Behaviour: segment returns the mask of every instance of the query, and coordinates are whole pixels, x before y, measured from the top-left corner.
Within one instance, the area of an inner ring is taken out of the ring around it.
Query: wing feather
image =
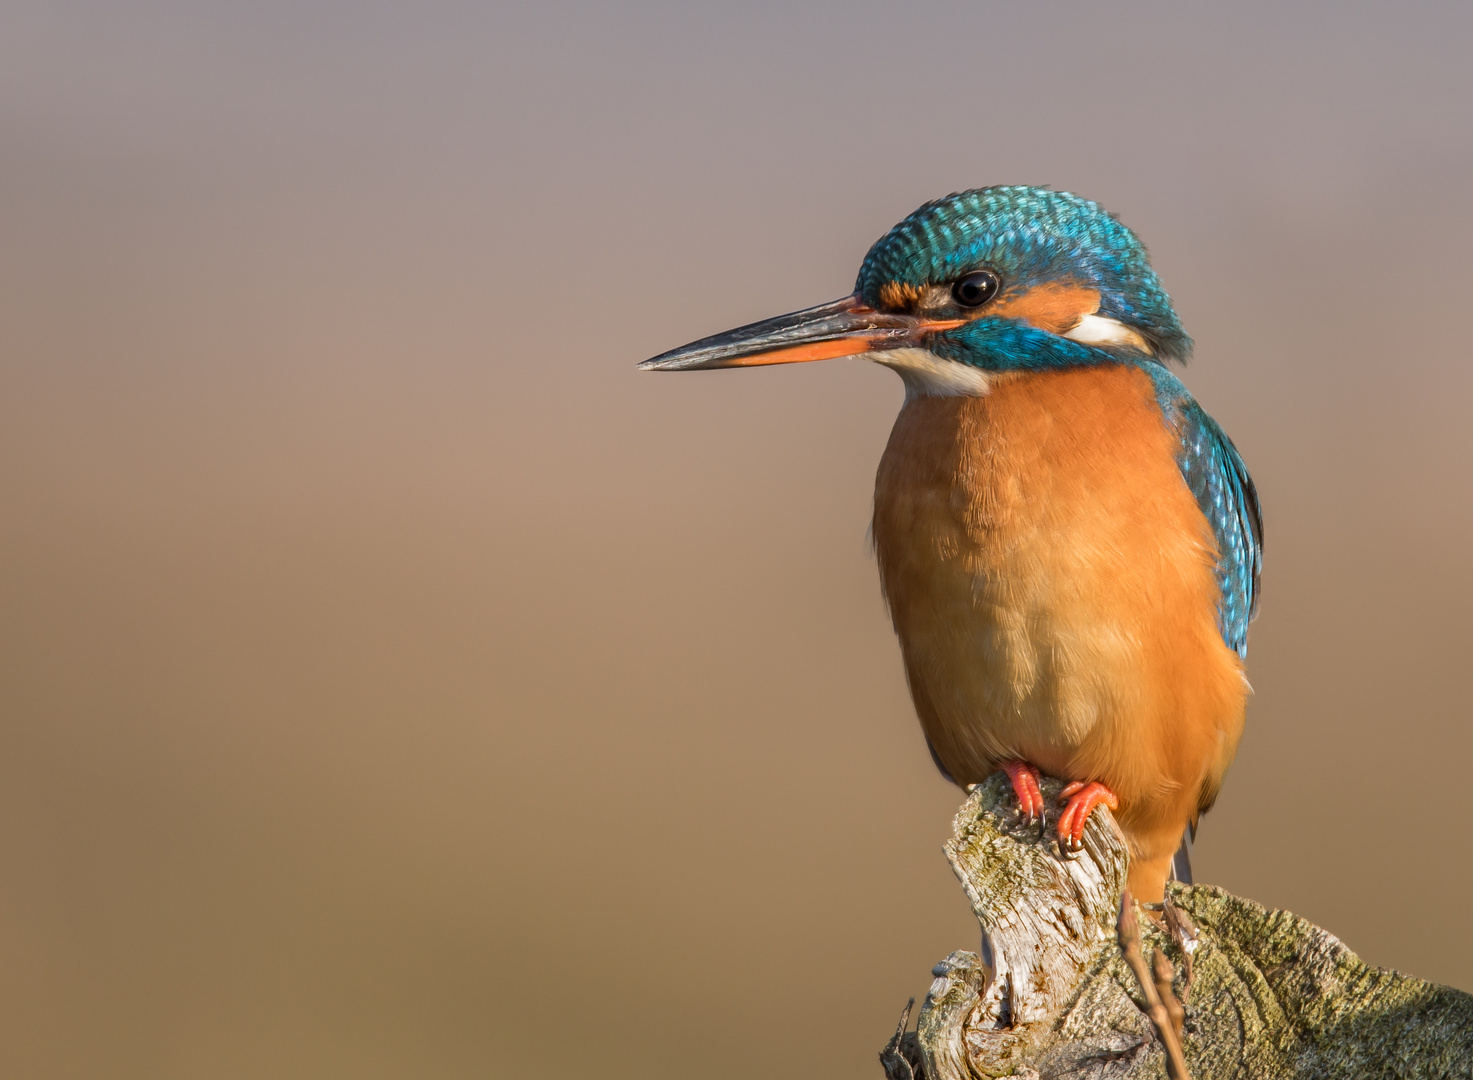
[[[1179,434],[1181,450],[1178,462],[1182,475],[1212,529],[1218,550],[1217,578],[1220,591],[1219,628],[1226,643],[1242,656],[1246,656],[1248,624],[1257,615],[1262,557],[1263,531],[1256,486],[1234,444],[1213,418],[1206,413],[1177,379],[1164,371],[1153,372],[1164,412]]]

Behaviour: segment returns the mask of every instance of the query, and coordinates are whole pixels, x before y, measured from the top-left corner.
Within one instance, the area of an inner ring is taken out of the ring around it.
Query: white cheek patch
[[[908,347],[875,351],[864,354],[864,358],[895,370],[905,383],[907,400],[917,397],[930,396],[936,397],[983,396],[989,391],[989,378],[987,372],[963,363],[946,359],[924,348]]]
[[[1153,351],[1148,343],[1138,332],[1114,319],[1094,314],[1088,314],[1081,317],[1076,325],[1060,336],[1074,341],[1093,346],[1109,346],[1130,348],[1152,355]]]

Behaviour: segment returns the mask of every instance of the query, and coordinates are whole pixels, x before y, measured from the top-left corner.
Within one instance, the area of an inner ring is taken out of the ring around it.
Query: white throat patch
[[[987,372],[963,363],[946,359],[924,348],[907,347],[874,351],[864,354],[865,358],[895,370],[905,383],[907,400],[925,396],[946,397],[969,396],[983,397],[989,390],[989,377]]]

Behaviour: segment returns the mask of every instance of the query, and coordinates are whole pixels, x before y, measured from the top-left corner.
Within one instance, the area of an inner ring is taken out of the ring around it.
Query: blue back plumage
[[[1217,422],[1205,412],[1176,377],[1158,364],[1145,365],[1155,384],[1158,399],[1168,423],[1177,430],[1180,440],[1179,469],[1212,530],[1218,550],[1216,574],[1220,592],[1218,616],[1220,631],[1227,645],[1246,657],[1248,624],[1256,614],[1262,558],[1262,527],[1256,488],[1236,448]]]

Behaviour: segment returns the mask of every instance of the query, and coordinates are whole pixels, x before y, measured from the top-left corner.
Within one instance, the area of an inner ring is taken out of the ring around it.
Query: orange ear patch
[[[1082,317],[1097,312],[1101,296],[1098,290],[1068,282],[1048,282],[1018,294],[1005,294],[995,303],[985,306],[978,314],[983,317],[997,317],[1018,319],[1049,332],[1059,334],[1075,327]]]
[[[922,291],[918,286],[891,281],[884,284],[880,290],[880,302],[883,309],[893,311],[902,311],[909,310],[921,299]]]

